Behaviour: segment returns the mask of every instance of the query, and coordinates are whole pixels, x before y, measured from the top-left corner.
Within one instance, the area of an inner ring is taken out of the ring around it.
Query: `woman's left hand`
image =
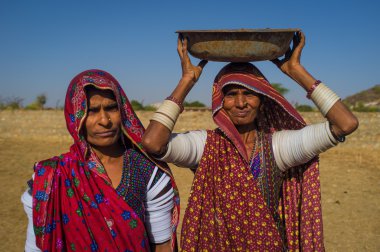
[[[283,72],[295,81],[307,91],[309,91],[314,83],[316,82],[316,79],[301,65],[300,60],[303,48],[305,44],[305,38],[304,34],[300,30],[293,36],[293,48],[289,48],[289,50],[285,53],[285,57],[282,59],[275,59],[271,61]],[[339,100],[331,107],[331,108],[326,115],[326,117],[332,126],[332,131],[339,137],[347,135],[355,131],[358,126],[358,121],[355,115]]]
[[[300,62],[300,60],[303,48],[305,44],[305,37],[303,33],[304,32],[299,31],[297,32],[296,32],[293,38],[293,45],[291,49],[291,46],[285,54],[285,55],[283,59],[275,59],[271,61],[283,72],[292,78],[296,71],[303,68]]]

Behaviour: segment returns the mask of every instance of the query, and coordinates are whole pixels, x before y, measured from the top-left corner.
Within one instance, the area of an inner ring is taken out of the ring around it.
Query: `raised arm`
[[[182,72],[182,76],[178,84],[169,97],[168,96],[169,100],[173,101],[182,107],[185,98],[199,78],[205,65],[207,64],[207,61],[203,60],[196,67],[192,64],[188,55],[187,48],[187,38],[182,38],[179,34],[177,46],[177,51],[179,55],[181,62]],[[146,130],[142,139],[142,143],[144,147],[149,153],[157,155],[164,153],[171,134],[171,130],[166,126],[160,122],[155,120],[151,120]],[[169,118],[167,119],[173,121],[174,118]],[[165,113],[161,113],[166,117]]]
[[[300,60],[303,48],[305,44],[305,35],[301,32],[297,32],[293,39],[293,48],[288,50],[283,59],[276,59],[272,61],[280,70],[291,78],[307,91],[309,97],[315,102],[318,107],[324,107],[329,108],[327,111],[321,111],[330,123],[330,129],[335,138],[340,139],[356,130],[359,124],[357,119],[349,109],[339,99],[333,103],[332,107],[328,106],[329,102],[333,101],[332,95],[327,91],[327,87],[322,85],[318,87],[319,82],[302,66]]]

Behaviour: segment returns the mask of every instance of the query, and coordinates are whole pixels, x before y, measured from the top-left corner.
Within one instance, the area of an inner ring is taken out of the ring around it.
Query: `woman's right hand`
[[[305,36],[302,31],[297,31],[293,38],[293,46],[291,49],[290,46],[288,50],[285,54],[285,57],[282,59],[275,59],[271,61],[281,70],[281,71],[290,76],[293,71],[301,66],[301,56],[303,48],[305,45]]]
[[[182,80],[187,81],[188,81],[192,84],[196,83],[198,80],[201,74],[204,67],[207,63],[207,60],[201,60],[197,66],[195,66],[192,64],[188,54],[187,47],[188,40],[185,38],[180,34],[179,33],[177,44],[177,51],[179,55],[181,61],[182,73]]]

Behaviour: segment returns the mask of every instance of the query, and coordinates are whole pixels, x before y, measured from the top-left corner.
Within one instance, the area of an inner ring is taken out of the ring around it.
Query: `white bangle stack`
[[[152,185],[157,173],[158,169],[156,166],[148,183],[146,200],[144,203],[146,211],[145,214],[145,222],[150,242],[157,243],[162,243],[170,240],[171,234],[171,225],[172,213],[174,205],[173,199],[174,195],[174,191],[171,185],[170,177],[164,173],[152,187]],[[170,189],[165,192],[164,190],[170,185]]]
[[[330,89],[325,85],[322,83],[320,83],[311,94],[311,98],[315,104],[324,116],[326,116],[328,112],[331,108],[340,98]]]
[[[172,101],[168,100],[165,100],[155,113],[151,119],[152,120],[156,121],[162,124],[166,127],[171,131],[173,130],[176,121],[179,116],[181,109],[178,105],[178,104]]]
[[[272,145],[275,159],[279,168],[283,171],[287,169],[307,162],[317,155],[338,144],[338,142],[331,133],[328,120],[326,122],[317,124],[309,125],[300,130],[287,130],[275,132],[272,139]]]

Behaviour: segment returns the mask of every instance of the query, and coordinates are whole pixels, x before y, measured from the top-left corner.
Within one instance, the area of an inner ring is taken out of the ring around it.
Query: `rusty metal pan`
[[[175,32],[181,34],[188,39],[188,50],[191,55],[197,58],[211,61],[228,62],[245,62],[271,60],[284,55],[288,48],[296,31],[300,31],[300,29],[271,29],[247,29],[225,30],[180,30]]]

